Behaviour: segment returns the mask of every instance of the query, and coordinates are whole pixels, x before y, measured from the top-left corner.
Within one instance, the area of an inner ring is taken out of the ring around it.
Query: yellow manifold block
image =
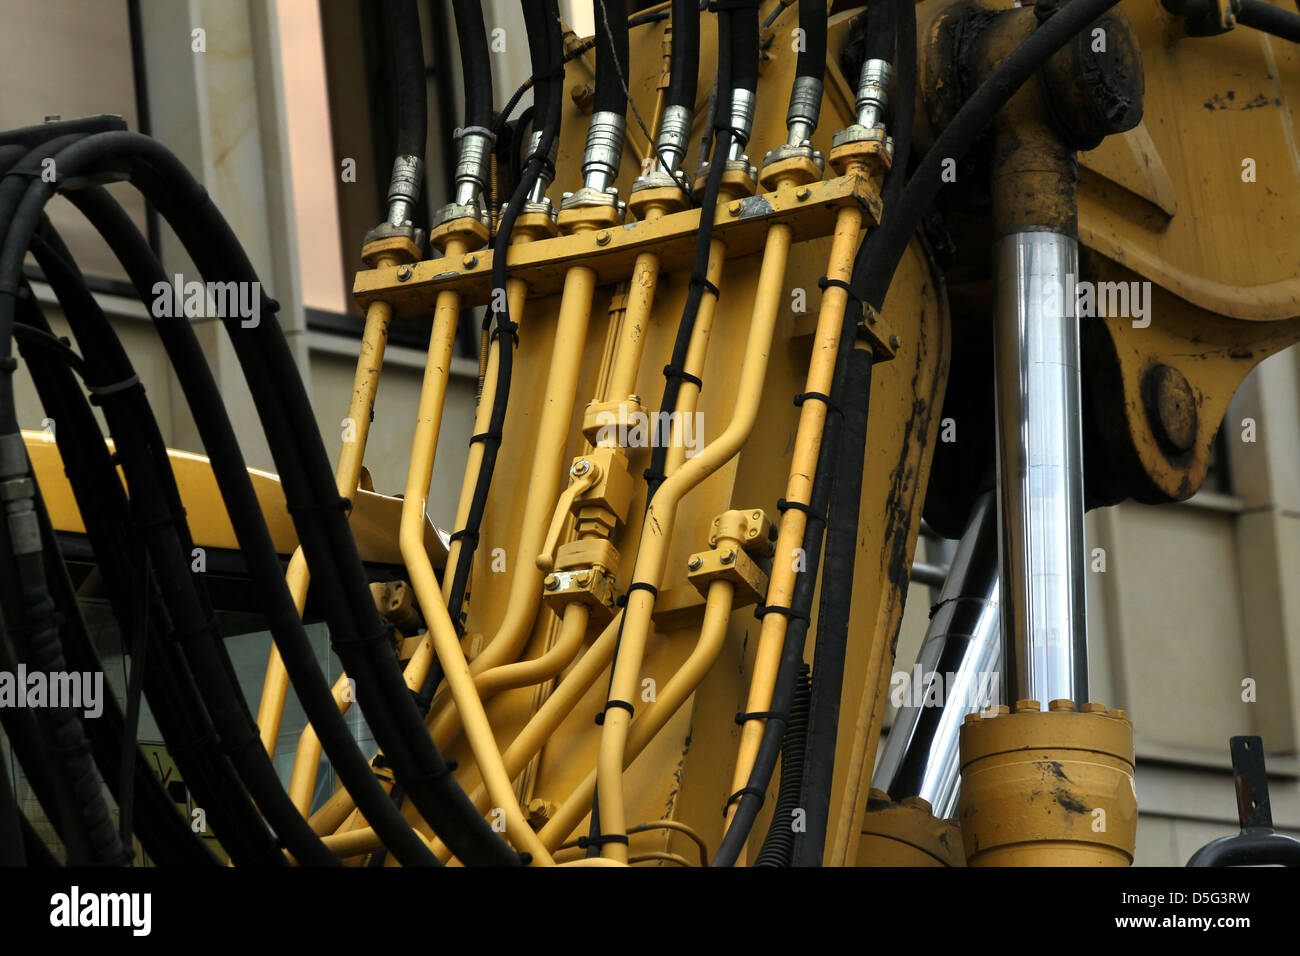
[[[1056,700],[1044,712],[1037,701],[1018,701],[1014,714],[1004,705],[994,715],[968,714],[961,731],[960,750],[962,777],[959,815],[967,866],[1128,866],[1133,860],[1137,820],[1132,725],[1125,712],[1090,702],[1077,712],[1071,700]]]

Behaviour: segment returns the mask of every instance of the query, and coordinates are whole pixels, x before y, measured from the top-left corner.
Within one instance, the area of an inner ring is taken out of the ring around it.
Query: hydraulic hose
[[[835,519],[828,534],[826,566],[821,594],[807,731],[808,741],[799,806],[805,809],[805,829],[795,836],[793,866],[821,866],[828,823],[847,642],[849,602],[852,590],[861,477],[861,461],[865,453],[866,394],[849,398],[844,429],[845,449],[839,460],[832,514]],[[888,217],[896,209],[904,182],[910,151],[917,65],[915,5],[909,0],[891,0],[896,6],[893,26],[897,31],[894,83],[894,161],[884,185],[883,216]],[[851,304],[855,316],[861,307]],[[859,269],[867,266],[859,257]],[[860,389],[861,378],[854,379]]]
[[[388,0],[379,6],[388,38],[395,79],[397,140],[395,157],[388,193],[388,223],[394,227],[403,227],[411,221],[423,187],[427,131],[427,81],[417,0]],[[482,96],[479,92],[466,83],[467,96]],[[487,69],[485,49],[482,69]],[[490,85],[487,94],[490,101]]]
[[[465,126],[491,127],[492,122],[492,95],[491,58],[482,6],[479,0],[451,0],[462,66],[465,96]],[[415,0],[410,0],[411,8],[415,7]]]
[[[802,545],[806,565],[796,580],[777,677],[757,753],[745,787],[735,795],[736,809],[711,866],[733,866],[744,848],[761,805],[780,751],[795,687],[798,665],[802,661],[805,638],[821,560],[822,544],[831,497],[835,462],[839,449],[848,368],[856,324],[850,310],[846,310],[838,345],[829,405],[817,461]]]
[[[87,382],[103,410],[132,493],[131,504],[142,527],[151,563],[176,627],[176,640],[212,718],[223,747],[263,814],[299,858],[318,865],[338,862],[323,846],[287,798],[260,740],[243,698],[223,640],[217,632],[201,578],[189,569],[193,545],[183,518],[183,509],[160,431],[129,359],[61,243],[52,253],[48,247],[58,237],[49,235],[34,244],[38,261],[59,298],[84,354]],[[37,193],[27,193],[13,221],[16,234],[31,208],[40,205]]]
[[[341,510],[329,462],[292,354],[277,323],[261,321],[251,328],[241,328],[238,316],[225,316],[236,351],[253,390],[299,534],[318,583],[337,650],[347,670],[357,680],[361,705],[382,747],[420,811],[452,838],[463,860],[509,864],[518,860],[471,806],[430,740],[407,691],[391,649],[390,629],[378,617],[346,518]],[[127,132],[93,136],[58,155],[60,171],[75,171],[86,166],[129,166],[134,180],[172,224],[208,280],[257,283],[256,274],[215,206],[175,157],[153,140]],[[262,308],[269,314],[275,306],[263,293]]]
[[[435,865],[436,859],[394,806],[353,738],[332,697],[280,571],[279,561],[217,386],[191,325],[162,319],[154,323],[175,369],[210,461],[268,625],[304,709],[342,783],[403,865]],[[149,302],[158,283],[167,281],[162,268],[145,239],[118,203],[101,187],[74,191],[69,197],[115,252],[142,300]]]
[[[755,860],[755,867],[782,867],[790,865],[794,852],[796,833],[793,823],[794,814],[801,808],[800,795],[807,743],[808,715],[811,691],[808,664],[800,664],[794,696],[781,746],[781,772],[778,799],[774,809],[772,821],[762,847]]]
[[[868,265],[858,293],[869,303],[879,308],[910,239],[942,186],[941,167],[946,159],[960,160],[1011,96],[1071,39],[1120,0],[1070,0],[1045,21],[1000,64],[960,108],[919,163],[902,192],[893,211],[863,244],[863,257]]]
[[[1235,15],[1237,23],[1295,43],[1300,43],[1300,14],[1284,10],[1262,0],[1238,0],[1239,6]]]
[[[700,7],[697,0],[671,0],[671,58],[669,86],[665,103],[667,107],[683,107],[693,113],[697,95],[700,45],[699,26]]]
[[[629,42],[626,0],[595,0],[596,46],[596,63],[593,113],[610,112],[622,116],[626,109],[626,96],[622,78],[628,76]]]
[[[804,47],[799,51],[796,63],[796,77],[814,77],[820,81],[825,73],[827,54],[827,43],[828,25],[826,0],[799,0],[798,22],[804,41]]]

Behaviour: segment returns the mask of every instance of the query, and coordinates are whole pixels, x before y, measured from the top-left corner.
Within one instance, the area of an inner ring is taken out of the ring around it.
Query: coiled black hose
[[[190,324],[162,318],[155,322],[160,338],[174,366],[210,462],[268,626],[299,699],[336,772],[369,823],[403,865],[437,865],[437,860],[392,804],[354,740],[334,701],[280,572],[279,561],[212,372]],[[149,301],[158,282],[167,283],[161,264],[122,207],[102,188],[77,190],[68,196],[114,250],[142,301]]]
[[[332,471],[292,355],[277,322],[261,322],[250,328],[241,328],[239,316],[225,316],[235,350],[250,383],[305,553],[322,597],[335,645],[348,673],[358,682],[359,700],[381,746],[419,809],[465,862],[519,863],[517,858],[477,812],[450,773],[428,734],[405,686],[391,649],[391,629],[378,616],[334,483]],[[225,221],[202,189],[172,154],[150,139],[129,133],[108,133],[87,138],[58,154],[58,169],[67,176],[89,167],[129,169],[135,183],[168,219],[208,281],[258,282],[256,275]],[[263,293],[261,309],[270,315],[275,304]],[[32,183],[48,196],[49,184]],[[4,313],[0,310],[0,329],[4,329]]]
[[[808,664],[802,663],[799,669],[794,695],[781,747],[781,771],[778,799],[774,809],[772,823],[754,865],[758,867],[789,867],[793,857],[797,832],[793,822],[796,812],[801,809],[800,794],[807,742],[806,738],[811,689]]]

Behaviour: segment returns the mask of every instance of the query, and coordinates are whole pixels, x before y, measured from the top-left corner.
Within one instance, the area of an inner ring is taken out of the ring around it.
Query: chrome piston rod
[[[979,496],[955,554],[915,664],[904,685],[904,702],[897,714],[873,777],[872,787],[887,792],[895,801],[915,795],[929,802],[936,817],[945,818],[955,815],[960,779],[959,741],[961,724],[967,714],[999,704],[1000,633],[997,508],[992,490]]]
[[[1079,336],[1075,305],[1078,252],[1075,237],[1051,231],[1021,231],[1002,237],[995,249],[995,350],[1004,660],[1003,679],[1009,704],[1024,699],[1036,700],[1044,710],[1052,699],[1070,699],[1081,705],[1088,700],[1083,520],[1084,515]]]

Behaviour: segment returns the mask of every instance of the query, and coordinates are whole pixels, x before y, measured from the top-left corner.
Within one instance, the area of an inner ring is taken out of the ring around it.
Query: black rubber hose
[[[26,820],[17,803],[16,796],[10,785],[10,775],[7,767],[0,767],[0,867],[18,867],[27,865],[27,857],[24,824]]]
[[[28,364],[42,402],[59,424],[55,434],[63,463],[117,619],[134,627],[138,613],[134,596],[153,588],[136,563],[121,560],[121,556],[138,551],[127,501],[113,459],[76,381],[51,377],[42,356],[33,353]],[[241,828],[243,809],[231,809],[244,800],[231,768],[217,749],[215,735],[198,699],[184,692],[190,683],[170,653],[148,655],[145,678],[146,688],[158,726],[189,789],[206,814],[212,828],[223,834],[223,844],[234,860],[253,855],[248,836]],[[156,642],[165,641],[172,629],[153,591],[149,623]],[[173,832],[159,835],[174,845],[149,850],[157,861],[164,864],[170,852],[182,853],[187,845]],[[33,300],[25,299],[18,304],[26,310],[24,320],[37,328],[47,327]],[[96,760],[109,769],[120,756],[120,739]],[[181,817],[164,793],[162,802],[191,838],[190,821]],[[96,656],[88,656],[79,669],[103,669]],[[104,716],[91,724],[98,727],[109,714],[118,714],[114,700]],[[264,829],[254,810],[252,819],[257,832]],[[148,768],[142,767],[155,788],[159,787]]]
[[[190,324],[162,317],[154,322],[176,372],[210,461],[266,621],[298,697],[339,778],[356,801],[362,814],[404,866],[439,864],[437,859],[388,799],[339,712],[284,581],[279,562],[232,427],[201,346]],[[142,301],[149,302],[158,283],[168,283],[162,267],[143,236],[119,204],[102,187],[74,191],[68,196],[115,252]]]
[[[794,866],[822,866],[829,814],[840,705],[847,649],[865,456],[872,362],[869,352],[858,349],[850,357],[844,397],[844,418],[835,466],[834,489],[825,548],[825,563],[820,593],[813,666],[816,677],[811,688],[807,728],[808,739],[803,764],[803,779],[796,799],[805,812],[805,827],[794,836]]]
[[[423,160],[426,152],[427,132],[427,77],[417,0],[385,0],[380,6],[388,36],[395,80],[396,119],[397,131],[396,147],[397,155],[414,155]],[[471,94],[470,87],[466,85],[467,99]],[[490,85],[488,99],[490,104]]]
[[[593,113],[612,112],[622,116],[627,111],[626,94],[622,78],[628,77],[629,47],[627,8],[626,0],[594,0],[596,37],[596,63]]]
[[[895,0],[871,0],[867,8],[865,30],[864,60],[878,59],[885,60],[893,64],[895,60],[896,24]]]
[[[694,111],[698,84],[700,44],[699,26],[700,8],[697,0],[672,0],[671,11],[671,50],[670,79],[665,102],[666,106],[679,106]]]
[[[1002,62],[961,107],[928,150],[909,179],[892,214],[884,219],[880,227],[870,232],[859,253],[870,263],[863,282],[854,289],[869,303],[879,308],[910,239],[942,186],[941,169],[945,159],[960,160],[980,136],[999,109],[1065,44],[1120,0],[1070,0],[1045,21]]]
[[[194,545],[184,518],[184,510],[159,427],[131,362],[57,235],[48,229],[31,243],[37,260],[55,293],[85,356],[87,382],[102,409],[131,491],[131,505],[148,548],[147,554],[176,627],[175,642],[179,646],[220,738],[221,746],[265,818],[301,862],[317,865],[339,864],[290,801],[263,746],[238,684],[236,674],[216,625],[201,577],[193,574],[190,565]],[[40,196],[28,193],[14,218],[15,234]]]
[[[796,65],[796,76],[813,77],[821,81],[825,72],[827,56],[827,36],[828,30],[827,7],[825,0],[799,0],[798,21],[804,40],[804,46],[798,54]]]
[[[745,787],[738,797],[737,809],[710,866],[721,867],[734,865],[746,843],[761,806],[779,754],[794,693],[799,664],[803,661],[803,653],[822,555],[822,543],[831,499],[843,420],[844,400],[849,364],[855,338],[856,319],[846,310],[838,346],[827,415],[809,500],[809,513],[801,545],[807,566],[797,576],[790,604],[791,610],[769,711],[756,757]]]
[[[1236,22],[1240,24],[1292,42],[1300,43],[1300,14],[1284,10],[1261,0],[1239,0],[1239,8],[1236,14]]]
[[[421,811],[465,862],[519,863],[517,855],[493,832],[453,778],[430,738],[403,682],[392,649],[391,627],[380,620],[335,486],[333,475],[303,383],[278,323],[267,321],[242,327],[239,315],[223,316],[256,402],[308,562],[320,588],[335,645],[347,671],[358,681],[360,703],[381,746]],[[135,183],[166,217],[209,281],[260,283],[233,233],[204,191],[172,153],[153,140],[133,133],[117,132],[90,137],[58,153],[58,169],[67,176],[84,169],[129,169]],[[269,317],[276,306],[263,292],[260,307]],[[48,196],[53,186],[35,181],[31,186]],[[0,331],[5,331],[5,300],[0,297]]]
[[[732,58],[731,86],[735,89],[743,89],[754,93],[757,88],[760,53],[759,48],[759,25],[757,4],[749,7],[739,7],[729,11]],[[720,107],[730,100],[719,100]],[[729,111],[720,109],[724,115]]]
[[[781,747],[781,768],[778,798],[768,832],[754,865],[758,867],[785,867],[791,865],[797,832],[794,823],[795,814],[802,807],[800,796],[807,743],[808,716],[811,691],[808,664],[801,663],[789,717]]]
[[[459,47],[465,95],[465,126],[492,128],[492,107],[493,97],[490,53],[482,6],[478,0],[451,0]]]
[[[19,821],[21,827],[23,847],[26,857],[26,865],[35,868],[56,868],[60,866],[58,861],[31,824],[27,817],[20,812]],[[0,833],[0,844],[4,843],[5,835]],[[0,859],[0,865],[5,865],[2,859]]]
[[[844,444],[832,513],[835,520],[830,529],[815,646],[807,747],[800,805],[806,812],[804,831],[795,836],[794,866],[818,866],[822,863],[828,821],[847,644],[848,600],[852,592],[858,510],[857,493],[840,490],[861,485],[861,461],[865,454],[866,413],[864,393],[861,403],[851,397],[847,404]],[[896,41],[894,116],[895,143],[894,164],[885,181],[883,216],[888,217],[898,204],[906,174],[915,102],[917,60],[915,7],[912,0],[892,0],[896,5]],[[845,471],[848,462],[857,462],[857,475]],[[855,317],[860,310],[855,304],[852,308]]]
[[[272,320],[243,328],[239,316],[225,316],[234,348],[254,395],[293,518],[329,622],[334,646],[348,674],[357,681],[359,703],[398,779],[426,819],[462,861],[472,864],[518,865],[519,858],[476,810],[429,736],[392,651],[392,627],[379,617],[335,481],[308,396],[282,329]],[[92,161],[101,166],[129,160],[134,181],[172,225],[207,280],[261,284],[237,239],[206,193],[174,155],[153,140],[126,132],[97,136],[58,155],[59,169],[75,170]],[[263,290],[261,308],[269,317],[276,307]]]

